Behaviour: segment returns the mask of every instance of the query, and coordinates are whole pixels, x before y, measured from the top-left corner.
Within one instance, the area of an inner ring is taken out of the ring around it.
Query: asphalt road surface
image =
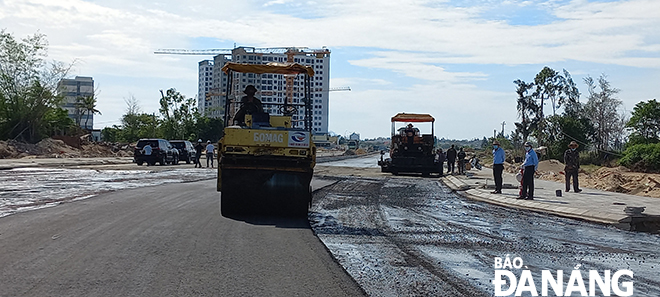
[[[324,246],[313,233],[307,220],[248,218],[244,220],[233,220],[222,217],[219,210],[219,195],[215,190],[215,179],[198,182],[172,184],[107,193],[88,199],[0,218],[0,296],[363,296],[364,292],[333,259]]]
[[[520,278],[523,269],[530,270],[541,296],[541,270],[547,270],[554,274],[562,270],[564,274],[564,287],[568,288],[571,271],[578,269],[588,291],[590,271],[596,271],[601,275],[627,269],[634,273],[634,278],[623,277],[622,281],[632,281],[634,285],[634,296],[660,296],[660,282],[657,272],[660,265],[660,239],[659,235],[624,231],[613,227],[498,206],[459,197],[435,179],[410,176],[388,176],[358,177],[347,175],[337,178],[338,182],[315,193],[310,219],[315,232],[346,270],[370,296],[494,296],[495,258],[520,258],[524,263],[522,269],[509,269]],[[557,296],[588,296],[577,291]],[[597,288],[595,296],[604,296]],[[521,296],[532,296],[528,291]]]
[[[385,174],[373,166],[378,155],[330,164],[320,163],[316,172],[337,182],[316,192],[310,218],[297,220],[253,218],[233,220],[222,217],[219,211],[219,195],[215,190],[215,180],[162,185],[101,194],[95,197],[31,211],[16,213],[0,218],[0,296],[365,296],[493,296],[494,258],[520,257],[539,285],[540,270],[563,271],[565,287],[572,270],[580,269],[585,277],[591,269],[600,272],[628,269],[634,272],[634,278],[623,278],[634,283],[634,296],[660,296],[660,282],[656,274],[660,263],[660,236],[651,234],[628,232],[601,225],[497,206],[458,197],[433,178]]]

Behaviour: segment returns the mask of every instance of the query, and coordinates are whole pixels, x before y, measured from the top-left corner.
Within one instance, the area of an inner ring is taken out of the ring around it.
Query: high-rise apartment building
[[[77,76],[73,79],[62,79],[58,84],[58,91],[60,95],[64,96],[64,100],[61,106],[63,109],[67,110],[68,116],[72,119],[84,129],[93,130],[93,114],[89,114],[85,109],[80,107],[79,104],[83,98],[94,96],[94,81],[92,77]]]
[[[207,113],[205,107],[209,105],[209,102],[206,102],[205,98],[207,93],[210,93],[210,89],[212,88],[212,76],[214,64],[212,60],[203,60],[198,63],[198,93],[197,97],[198,101],[198,109],[200,113],[205,115],[209,117],[215,117]]]
[[[225,94],[227,89],[228,77],[221,69],[224,64],[229,61],[251,64],[286,63],[289,55],[283,50],[256,49],[249,47],[240,47],[232,50],[232,55],[216,55],[213,61],[207,60],[199,62],[199,111],[209,117],[220,117],[224,116]],[[304,50],[296,51],[292,56],[293,62],[315,68],[315,74],[312,78],[311,93],[313,119],[312,124],[312,131],[316,134],[327,134],[328,130],[329,68],[330,51],[326,49],[320,50]],[[265,111],[272,115],[282,115],[278,107],[271,103],[283,103],[286,98],[286,76],[279,74],[266,74],[236,73],[233,82],[231,98],[238,100],[243,96],[243,91],[247,85],[254,85],[258,91],[256,95],[263,103]],[[304,97],[304,78],[300,75],[295,78],[293,85],[293,104],[299,104]],[[303,127],[304,109],[299,107],[297,113],[293,115],[294,126]]]

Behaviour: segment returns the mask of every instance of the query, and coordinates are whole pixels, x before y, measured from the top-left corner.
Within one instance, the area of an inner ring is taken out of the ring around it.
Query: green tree
[[[122,128],[116,125],[111,126],[113,127],[106,127],[102,129],[101,134],[104,141],[111,142],[120,142],[120,135],[122,132]]]
[[[222,119],[218,118],[210,118],[199,115],[196,121],[194,131],[195,129],[195,136],[191,140],[195,140],[195,138],[204,140],[210,140],[215,143],[223,136],[223,132],[224,126]]]
[[[579,113],[579,98],[580,94],[569,72],[564,69],[562,74],[546,66],[535,77],[533,83],[527,83],[521,80],[513,81],[517,86],[516,93],[518,94],[517,105],[519,115],[522,120],[516,124],[516,134],[521,137],[523,141],[527,141],[529,136],[533,136],[540,145],[545,145],[548,141],[546,118],[544,111],[545,104],[550,101],[552,106],[553,116],[557,115],[557,111],[563,106],[573,115]]]
[[[590,135],[593,135],[593,127],[587,118],[577,118],[566,114],[552,116],[548,118],[547,125],[547,131],[549,136],[548,157],[554,159],[563,160],[563,154],[571,141],[576,141],[585,147],[589,142]]]
[[[126,112],[122,117],[120,126],[114,126],[105,132],[110,136],[115,135],[115,141],[120,142],[134,142],[142,138],[158,138],[162,137],[159,126],[160,126],[161,122],[155,114],[151,114],[143,113],[139,105],[139,101],[131,94],[128,98],[123,98],[127,106]],[[112,141],[109,137],[107,141]]]
[[[537,128],[534,133],[540,145],[546,145],[549,137],[546,130],[546,119],[544,113],[544,107],[547,100],[551,100],[553,116],[557,114],[557,110],[568,101],[572,108],[579,97],[579,92],[568,71],[563,70],[563,75],[556,71],[546,66],[537,74],[534,80],[535,89],[533,96],[538,103],[539,101],[537,115],[538,121]]]
[[[43,135],[49,135],[47,136],[58,135],[66,135],[72,128],[76,127],[73,120],[68,116],[68,112],[61,108],[52,108],[44,115],[43,128]]]
[[[552,100],[553,115],[556,114],[556,110],[561,104],[561,93],[563,89],[562,80],[560,74],[556,71],[546,66],[537,74],[534,80],[534,84],[536,87],[534,95],[540,102],[539,107],[539,118],[544,120],[543,108],[546,100]]]
[[[522,121],[518,123],[514,123],[516,127],[515,132],[522,137],[522,142],[526,142],[528,138],[537,127],[539,118],[538,120],[537,114],[539,107],[533,97],[529,92],[535,84],[531,83],[527,83],[519,79],[513,82],[517,85],[516,92],[518,94],[517,105],[518,114]]]
[[[139,113],[141,114],[125,114],[122,118],[122,130],[119,134],[118,140],[122,142],[134,142],[142,138],[161,138],[164,136],[160,132],[159,126],[161,122],[155,114]]]
[[[561,79],[563,88],[560,100],[564,107],[564,114],[569,116],[578,118],[583,117],[583,107],[579,100],[580,94],[579,90],[576,84],[573,80],[572,77],[568,71],[564,69],[563,71],[564,75]]]
[[[191,116],[188,111],[189,107],[185,103],[187,99],[173,88],[172,88],[167,90],[165,94],[161,91],[160,107],[159,111],[163,119],[161,126],[161,131],[165,138],[170,139],[182,139],[186,138],[185,123],[190,120],[183,118]]]
[[[159,110],[163,119],[161,126],[162,134],[168,139],[178,139],[195,140],[201,135],[206,136],[203,138],[208,138],[218,140],[224,127],[221,120],[211,119],[204,117],[197,111],[195,98],[187,98],[178,92],[173,88],[166,91],[161,97],[160,103],[161,107]]]
[[[224,126],[222,119],[209,118],[202,116],[197,110],[194,99],[185,97],[172,88],[162,94],[160,111],[161,117],[151,114],[143,113],[136,98],[132,96],[125,100],[127,107],[126,112],[122,117],[121,126],[106,127],[102,132],[105,140],[115,142],[134,142],[141,138],[154,138],[181,139],[193,141],[200,139],[216,142],[222,137]]]
[[[95,95],[90,96],[80,97],[78,101],[77,106],[79,108],[79,112],[84,116],[86,114],[84,126],[87,130],[89,118],[95,114],[101,114],[101,112],[96,109],[97,99]],[[80,123],[77,124],[80,125]]]
[[[44,34],[37,33],[22,40],[18,41],[3,29],[0,33],[0,139],[17,139],[30,142],[37,142],[46,136],[48,122],[47,116],[53,116],[53,109],[57,109],[62,98],[55,95],[56,83],[67,74],[68,68],[63,67],[61,63],[54,63],[48,64],[44,59],[47,54],[47,42]]]
[[[632,116],[626,124],[626,128],[631,128],[633,131],[629,139],[629,145],[642,144],[656,143],[660,142],[660,102],[653,99],[646,102],[639,102],[633,109]]]
[[[604,74],[599,77],[597,82],[589,76],[583,79],[589,90],[588,100],[584,108],[585,116],[589,118],[595,129],[594,142],[597,149],[604,151],[609,149],[616,142],[622,143],[621,139],[617,139],[620,132],[624,130],[621,119],[622,117],[618,110],[622,105],[622,101],[618,100],[615,96],[620,90],[612,87]]]

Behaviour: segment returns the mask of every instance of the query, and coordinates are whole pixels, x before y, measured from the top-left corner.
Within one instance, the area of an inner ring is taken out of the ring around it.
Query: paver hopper
[[[383,159],[383,155],[377,164],[381,166],[381,172],[390,172],[397,176],[400,173],[420,173],[424,176],[428,176],[432,173],[439,173],[439,167],[435,162],[435,156],[433,151],[435,138],[434,137],[434,123],[435,119],[429,114],[416,114],[400,113],[391,118],[392,126],[392,132],[389,158]],[[418,129],[413,129],[413,132],[407,131],[404,128],[396,129],[396,124],[401,122],[416,123],[431,122],[431,134],[420,134]]]

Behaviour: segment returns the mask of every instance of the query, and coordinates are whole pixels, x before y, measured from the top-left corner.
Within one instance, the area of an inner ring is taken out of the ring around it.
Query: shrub
[[[636,171],[649,172],[660,172],[660,143],[656,143],[654,144],[639,144],[631,146],[624,151],[624,156],[619,161],[620,164]]]

